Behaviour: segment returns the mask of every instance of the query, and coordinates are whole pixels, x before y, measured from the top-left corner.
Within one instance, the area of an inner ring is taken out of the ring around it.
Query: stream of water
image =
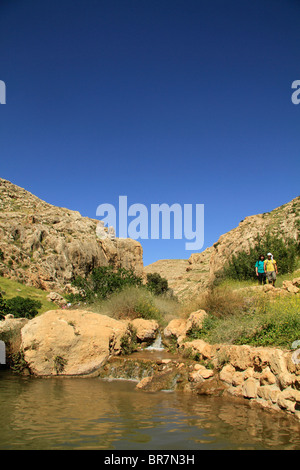
[[[95,378],[59,378],[41,379],[17,376],[8,371],[0,371],[0,421],[1,425],[0,440],[0,449],[91,449],[122,450],[135,449],[151,450],[254,449],[300,449],[300,427],[298,423],[280,413],[273,413],[241,404],[227,398],[196,397],[176,392],[147,393],[135,390],[135,383],[127,381],[114,381],[110,382]]]

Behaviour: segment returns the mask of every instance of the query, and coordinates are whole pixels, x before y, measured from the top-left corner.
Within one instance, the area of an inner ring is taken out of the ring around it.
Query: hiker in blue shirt
[[[264,255],[260,255],[258,260],[255,265],[256,275],[258,278],[259,285],[266,284],[266,275],[264,267],[265,256]]]

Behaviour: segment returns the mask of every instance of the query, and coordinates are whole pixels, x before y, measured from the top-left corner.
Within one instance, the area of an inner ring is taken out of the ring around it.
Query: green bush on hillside
[[[261,254],[265,255],[269,252],[273,253],[274,258],[277,262],[279,273],[284,274],[291,272],[295,269],[297,261],[297,257],[300,253],[300,243],[291,238],[284,240],[268,233],[264,238],[257,237],[254,247],[250,248],[250,252],[242,251],[231,257],[224,269],[219,275],[219,279],[226,278],[231,278],[237,280],[245,280],[255,278],[255,264]]]
[[[42,304],[40,301],[29,299],[31,298],[26,298],[19,296],[14,297],[10,299],[4,300],[0,293],[0,313],[2,317],[9,314],[13,314],[15,318],[26,318],[30,319],[34,317],[38,314],[38,309],[42,308]]]
[[[148,289],[154,293],[155,295],[159,295],[167,293],[169,289],[168,285],[168,281],[164,278],[163,279],[159,273],[148,273],[147,276],[147,285]]]
[[[79,293],[77,294],[71,294],[67,297],[71,302],[82,301],[93,302],[96,298],[100,300],[104,300],[111,296],[114,293],[122,290],[128,287],[142,287],[142,278],[134,274],[133,270],[128,270],[124,268],[119,268],[116,270],[110,266],[108,267],[101,267],[93,269],[89,276],[85,278],[78,276],[71,284],[78,289]],[[147,274],[147,281],[146,288],[152,293],[157,296],[169,293],[168,281],[160,276],[158,273]]]
[[[95,298],[102,299],[106,299],[113,293],[129,286],[142,286],[142,277],[136,276],[132,270],[128,270],[124,268],[119,268],[116,270],[109,266],[110,267],[101,267],[93,269],[88,278],[78,277],[71,284],[79,290],[79,294],[70,294],[68,297],[71,302],[78,301],[85,301],[92,302]]]

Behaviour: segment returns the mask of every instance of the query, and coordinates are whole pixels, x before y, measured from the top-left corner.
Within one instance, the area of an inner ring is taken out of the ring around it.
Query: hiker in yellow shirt
[[[273,258],[271,253],[269,253],[267,254],[267,258],[264,262],[264,268],[269,284],[272,283],[274,287],[275,286],[276,278],[277,273],[278,275],[278,270],[276,261]]]

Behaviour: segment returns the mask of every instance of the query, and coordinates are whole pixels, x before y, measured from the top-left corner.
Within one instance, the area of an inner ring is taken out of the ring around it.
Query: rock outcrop
[[[189,319],[180,318],[176,318],[170,321],[170,322],[164,330],[164,338],[169,341],[173,337],[177,338],[178,343],[179,342],[186,337],[188,331],[194,328],[201,329],[203,324],[204,319],[209,315],[203,310],[199,310],[190,314]]]
[[[154,341],[157,335],[159,328],[159,324],[154,320],[148,320],[141,318],[137,318],[128,323],[132,325],[136,332],[137,340],[140,342],[150,343]]]
[[[89,374],[100,368],[110,356],[121,352],[121,339],[127,331],[127,324],[104,315],[97,314],[82,310],[52,310],[29,321],[21,331],[22,342],[21,348],[31,373],[37,376],[66,375],[76,376]]]
[[[136,274],[141,275],[143,270],[142,247],[137,241],[129,239],[99,239],[96,235],[97,220],[82,216],[79,212],[53,206],[41,200],[27,191],[3,179],[0,179],[0,271],[1,275],[40,288],[50,291],[64,292],[64,286],[68,284],[77,276],[87,276],[93,268],[108,265],[133,269]]]
[[[290,202],[268,213],[246,217],[236,228],[221,236],[215,244],[202,252],[192,254],[188,260],[160,260],[144,268],[145,274],[157,272],[168,280],[169,286],[180,299],[189,299],[206,290],[209,285],[215,278],[218,272],[222,270],[229,259],[234,255],[241,251],[249,252],[251,247],[254,246],[257,236],[264,237],[267,232],[274,234],[278,234],[284,240],[288,238],[299,239],[300,216],[300,196]],[[295,286],[290,289],[296,291]]]
[[[300,203],[300,196],[290,202],[275,209],[268,213],[260,214],[247,217],[234,229],[223,235],[219,238],[218,242],[214,244],[214,248],[210,260],[210,276],[213,278],[224,266],[227,260],[241,251],[249,252],[250,247],[254,245],[258,234],[262,238],[269,232],[284,239],[288,238],[299,239]]]

